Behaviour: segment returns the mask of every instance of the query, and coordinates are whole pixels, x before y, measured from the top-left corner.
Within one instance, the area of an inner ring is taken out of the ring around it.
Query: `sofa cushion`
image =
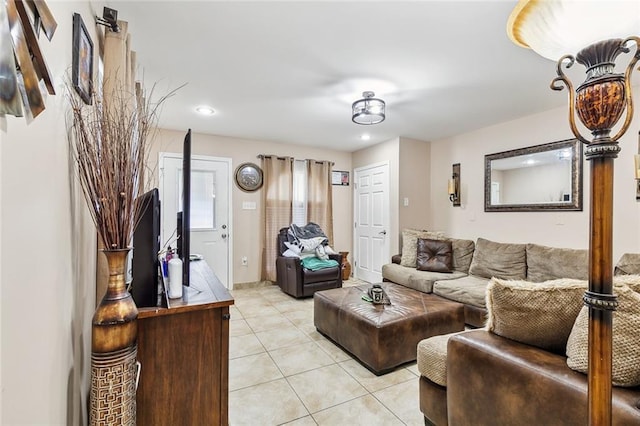
[[[417,346],[417,365],[419,373],[433,382],[442,386],[446,387],[446,373],[447,345],[450,337],[463,332],[455,332],[448,334],[433,336],[419,342]]]
[[[416,269],[422,271],[440,272],[445,273],[450,273],[452,269],[452,242],[448,240],[438,240],[418,238],[417,243],[417,248]]]
[[[640,293],[640,274],[635,274],[633,275],[620,275],[613,278],[614,285],[626,285],[630,288],[636,292]]]
[[[536,244],[526,244],[527,281],[540,282],[563,278],[570,278],[584,280],[588,279],[589,252],[585,249],[554,248]]]
[[[486,290],[489,280],[483,277],[469,275],[460,278],[447,280],[438,280],[434,282],[433,289],[433,293],[447,299],[482,308],[485,308],[485,296]]]
[[[468,274],[470,265],[472,261],[475,245],[474,241],[470,240],[458,239],[451,238],[453,259],[452,260],[452,266],[453,270]]]
[[[587,287],[587,282],[582,280],[566,279],[553,280],[541,283],[534,283],[527,281],[510,281],[493,278],[487,288],[487,306],[488,312],[487,329],[495,334],[523,343],[561,354],[564,352],[568,338],[576,318],[582,306],[582,297]]]
[[[640,333],[640,294],[632,290],[629,286],[616,284],[614,279],[614,291],[618,296],[619,305],[613,316],[612,376],[612,385],[632,387],[640,385]],[[588,309],[585,305],[580,312],[576,320],[567,343],[566,351],[567,357],[567,365],[572,369],[586,374],[588,370]]]
[[[417,242],[418,238],[436,239],[440,240],[444,239],[444,235],[442,232],[432,231],[423,231],[412,229],[404,229],[402,232],[402,250],[401,265],[413,268],[416,268],[417,246]]]
[[[525,279],[526,275],[526,244],[512,244],[495,242],[481,238],[478,238],[469,271],[469,274],[487,278],[495,277],[505,279]]]
[[[624,253],[618,262],[615,267],[614,274],[617,275],[636,274],[640,274],[640,253]]]
[[[382,275],[383,279],[420,291],[426,293],[431,293],[433,290],[433,283],[438,280],[456,279],[465,276],[463,272],[454,271],[451,273],[442,273],[438,272],[422,271],[392,263],[383,265],[382,270]]]

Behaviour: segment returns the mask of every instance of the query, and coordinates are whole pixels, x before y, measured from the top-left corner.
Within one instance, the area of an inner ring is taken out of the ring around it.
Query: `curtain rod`
[[[283,160],[287,158],[294,158],[292,157],[287,157],[272,155],[264,154],[260,154],[256,157],[260,159],[269,158],[275,158],[279,160]],[[325,160],[305,159],[307,161],[312,161],[318,163],[328,162],[329,163],[333,166],[335,165],[335,162]],[[296,160],[295,157],[294,160]]]

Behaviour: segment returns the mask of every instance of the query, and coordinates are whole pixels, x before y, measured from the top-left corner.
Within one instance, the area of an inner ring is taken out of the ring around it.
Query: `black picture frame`
[[[80,14],[74,12],[73,19],[73,35],[72,58],[72,84],[85,104],[92,105],[93,83],[93,43]]]

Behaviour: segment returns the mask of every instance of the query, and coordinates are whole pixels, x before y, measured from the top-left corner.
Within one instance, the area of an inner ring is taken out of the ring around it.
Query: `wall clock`
[[[239,188],[247,192],[254,192],[263,186],[263,173],[260,167],[253,163],[244,163],[239,165],[235,173],[235,181]]]

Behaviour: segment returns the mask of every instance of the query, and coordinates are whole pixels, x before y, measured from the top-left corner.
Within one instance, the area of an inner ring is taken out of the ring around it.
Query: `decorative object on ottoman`
[[[352,354],[366,367],[377,375],[383,374],[402,364],[415,360],[417,343],[423,339],[436,335],[464,330],[464,309],[462,304],[445,300],[439,297],[391,283],[382,283],[382,287],[392,301],[392,305],[366,303],[361,297],[367,293],[368,285],[320,291],[314,294],[314,322],[316,329]]]

